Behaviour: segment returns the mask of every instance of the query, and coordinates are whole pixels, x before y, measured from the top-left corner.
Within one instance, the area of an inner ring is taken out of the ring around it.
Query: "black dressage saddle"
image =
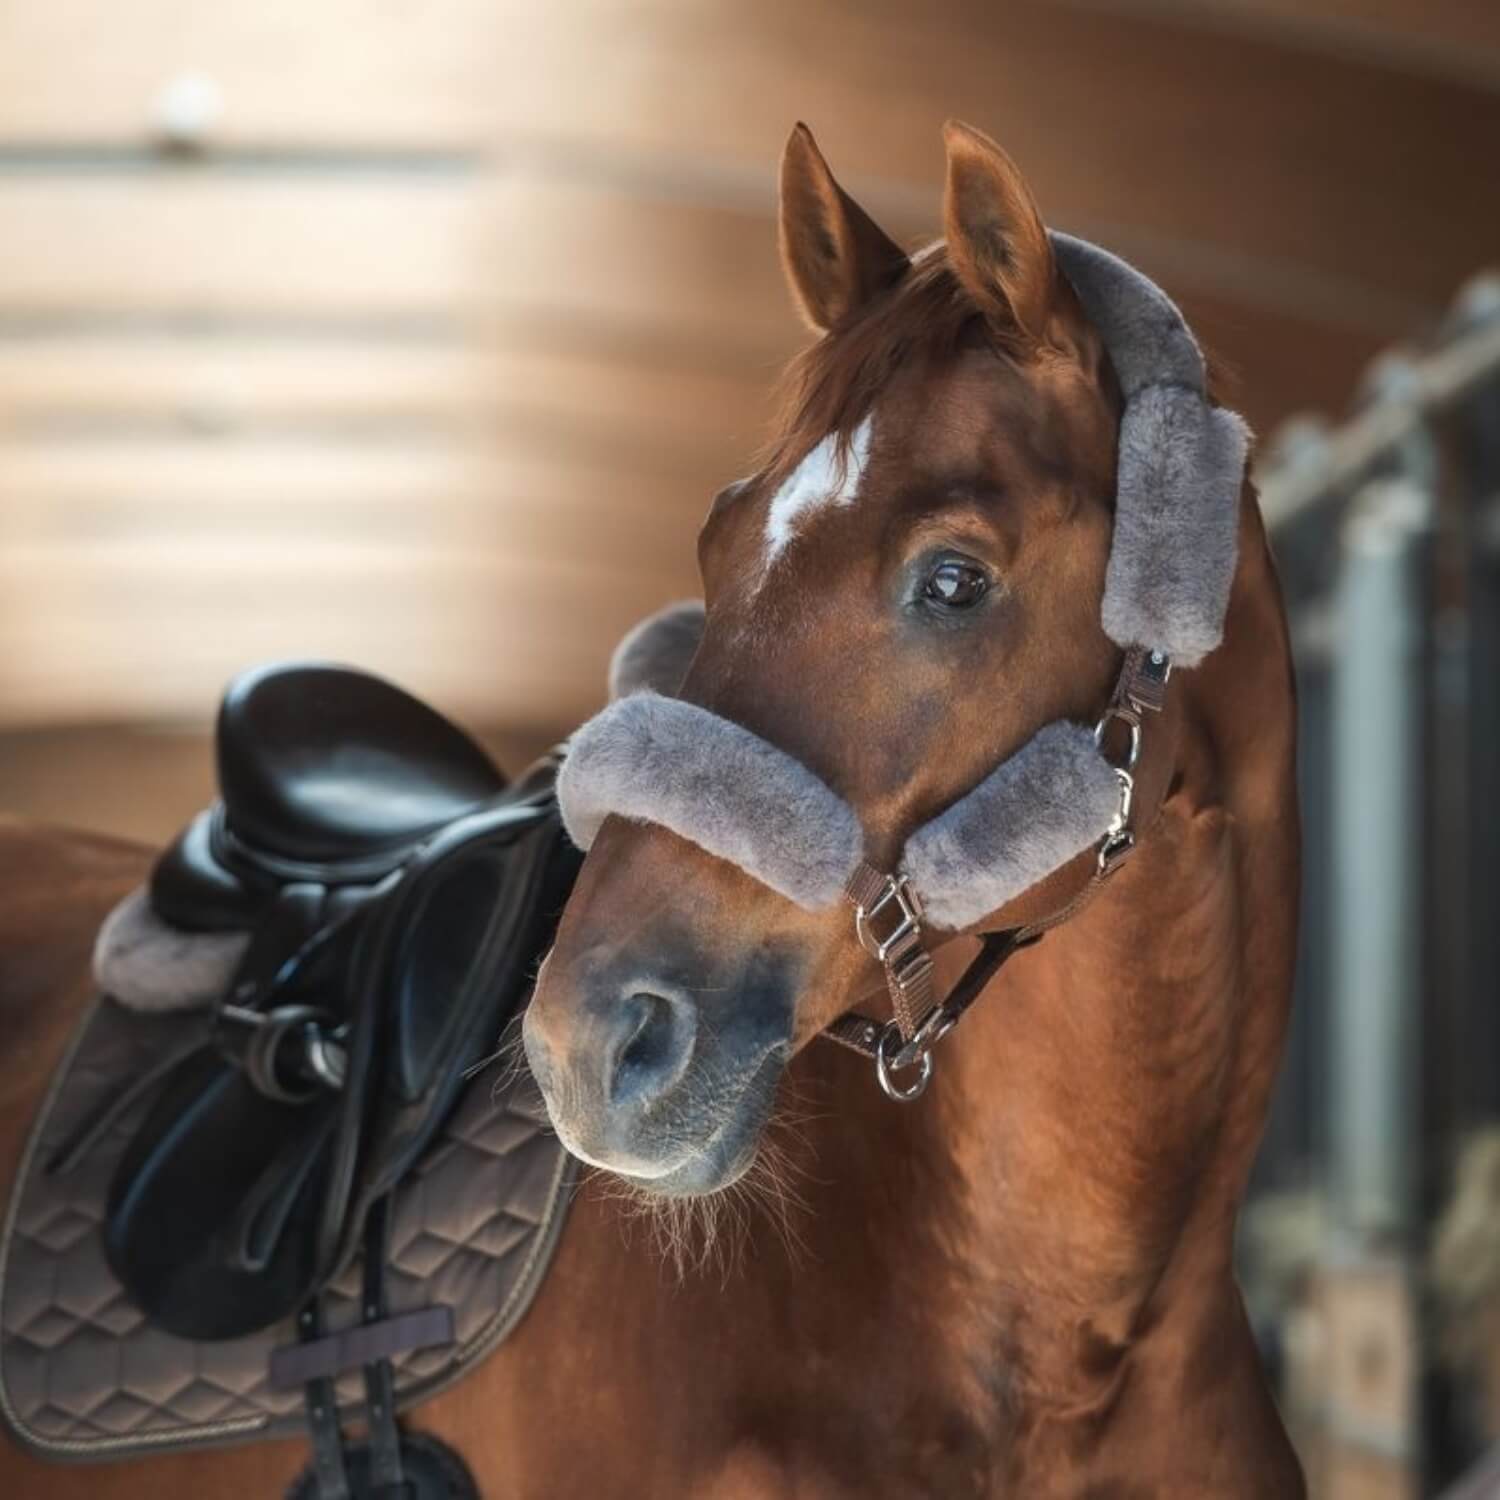
[[[109,1265],[152,1322],[186,1339],[228,1339],[300,1313],[304,1337],[316,1337],[316,1295],[361,1246],[378,1263],[380,1206],[445,1121],[473,1067],[491,1053],[519,1011],[580,859],[562,833],[552,797],[556,760],[546,758],[511,786],[471,738],[404,691],[368,674],[324,664],[260,668],[231,684],[216,728],[220,802],[196,818],[156,864],[149,893],[154,912],[178,929],[247,933],[247,946],[204,1042],[171,1066],[113,1178],[104,1233]]]

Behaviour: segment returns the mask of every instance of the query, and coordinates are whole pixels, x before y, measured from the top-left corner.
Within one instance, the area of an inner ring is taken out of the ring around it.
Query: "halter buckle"
[[[919,935],[923,912],[919,898],[904,873],[886,877],[884,885],[875,899],[868,907],[861,903],[855,904],[855,922],[858,941],[867,952],[884,966],[905,945]],[[896,907],[895,925],[883,936],[876,934],[872,920],[893,903]]]

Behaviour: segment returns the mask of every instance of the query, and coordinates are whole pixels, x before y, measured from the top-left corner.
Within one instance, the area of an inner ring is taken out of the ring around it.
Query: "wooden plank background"
[[[808,118],[843,178],[901,238],[915,243],[937,226],[943,118],[959,114],[992,131],[1019,156],[1052,220],[1108,241],[1168,283],[1226,366],[1230,393],[1263,432],[1301,408],[1341,408],[1371,355],[1437,319],[1458,282],[1500,251],[1500,18],[1481,0],[1218,0],[1193,7],[1168,0],[940,0],[919,9],[891,0],[582,0],[550,7],[511,0],[116,0],[0,0],[0,731],[102,723],[205,724],[226,675],[272,654],[341,656],[393,674],[462,717],[537,742],[566,729],[598,702],[608,647],[633,618],[694,588],[693,532],[713,490],[752,464],[775,367],[800,341],[775,258],[774,165],[791,121]]]

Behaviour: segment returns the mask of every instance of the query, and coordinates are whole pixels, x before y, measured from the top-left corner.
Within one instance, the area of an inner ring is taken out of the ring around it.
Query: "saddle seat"
[[[556,760],[545,757],[512,788],[470,737],[399,688],[353,669],[299,664],[254,670],[230,685],[217,724],[222,801],[196,817],[156,864],[148,891],[155,915],[187,931],[245,931],[249,939],[204,1043],[168,1073],[114,1176],[103,1243],[114,1273],[154,1323],[185,1338],[227,1338],[270,1325],[305,1304],[354,1254],[365,1219],[418,1159],[459,1099],[467,1074],[519,1012],[580,860],[562,832],[553,794]]]
[[[218,776],[226,827],[244,848],[287,861],[335,867],[399,852],[504,791],[505,778],[467,734],[415,697],[376,676],[325,664],[273,665],[244,673],[231,685],[222,702],[217,725]]]
[[[251,669],[226,689],[216,724],[216,754],[220,802],[196,816],[152,870],[151,907],[167,922],[188,931],[250,930],[261,924],[288,886],[309,883],[333,892],[367,888],[400,866],[417,845],[460,818],[512,796],[524,802],[528,788],[508,792],[506,777],[466,733],[411,694],[372,674],[322,663],[287,663]]]

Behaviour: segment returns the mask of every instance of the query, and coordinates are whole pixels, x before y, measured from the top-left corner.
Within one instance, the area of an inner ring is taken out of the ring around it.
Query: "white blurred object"
[[[223,95],[219,85],[211,76],[200,71],[188,70],[174,75],[160,90],[153,105],[152,117],[155,134],[166,144],[181,149],[197,149],[203,146],[223,114]]]

